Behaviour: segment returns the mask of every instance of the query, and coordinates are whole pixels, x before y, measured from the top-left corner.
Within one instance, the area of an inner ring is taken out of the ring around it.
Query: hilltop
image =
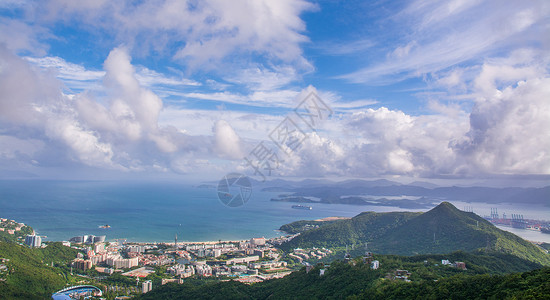
[[[370,250],[378,253],[406,255],[444,253],[460,250],[467,251],[483,250],[489,252],[497,252],[513,254],[518,257],[545,265],[550,265],[550,256],[534,245],[511,233],[499,229],[489,222],[473,213],[460,211],[450,203],[444,201],[430,211],[423,213],[398,212],[384,213],[364,212],[348,220],[341,220],[322,225],[317,228],[304,231],[298,236],[280,247],[286,250],[301,247],[341,247],[368,242]],[[292,227],[291,224],[281,228]],[[304,220],[301,224],[308,224]]]

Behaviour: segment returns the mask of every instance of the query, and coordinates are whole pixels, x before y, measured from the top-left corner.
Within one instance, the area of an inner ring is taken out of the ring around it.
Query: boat
[[[311,206],[301,205],[292,205],[292,208],[297,209],[312,210],[312,207]]]
[[[112,227],[111,226],[106,224],[106,225],[99,226],[99,228],[104,229]]]
[[[543,233],[550,234],[550,227],[540,227],[540,231]]]

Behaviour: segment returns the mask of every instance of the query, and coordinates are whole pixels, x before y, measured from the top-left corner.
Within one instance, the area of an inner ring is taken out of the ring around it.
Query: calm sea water
[[[14,219],[32,226],[41,235],[47,236],[47,240],[54,241],[67,240],[74,236],[86,234],[107,235],[107,240],[122,239],[139,242],[162,242],[173,241],[176,233],[179,241],[203,241],[245,239],[253,237],[272,237],[280,234],[276,230],[283,224],[302,219],[313,219],[335,216],[351,217],[363,211],[398,211],[403,209],[392,207],[313,204],[313,210],[300,210],[291,208],[292,203],[276,202],[268,201],[279,193],[262,192],[257,189],[253,189],[252,197],[244,207],[230,208],[221,204],[214,189],[194,187],[188,184],[172,182],[42,181],[29,180],[21,181],[0,181],[0,217]],[[112,227],[108,229],[100,229],[98,226],[108,224]],[[461,203],[456,203],[457,208],[462,208]],[[546,211],[550,217],[550,210],[546,207]]]

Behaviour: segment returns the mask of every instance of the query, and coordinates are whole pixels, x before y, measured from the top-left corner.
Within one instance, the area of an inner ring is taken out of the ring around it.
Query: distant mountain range
[[[286,193],[271,200],[276,201],[301,202],[312,202],[303,199],[310,197],[318,198],[320,203],[330,203],[362,205],[376,205],[395,206],[405,208],[432,208],[434,203],[445,201],[482,202],[487,203],[520,203],[550,206],[550,186],[539,188],[528,188],[512,187],[504,188],[482,187],[439,187],[426,182],[415,182],[406,185],[384,179],[372,181],[360,180],[350,180],[339,182],[334,182],[323,180],[306,180],[299,182],[286,181],[280,179],[261,184],[257,182],[263,191],[280,192]]]
[[[308,247],[342,247],[348,245],[369,243],[368,248],[377,253],[405,255],[444,253],[460,250],[467,251],[483,250],[490,252],[498,252],[511,254],[521,258],[545,265],[550,265],[550,255],[544,252],[536,246],[509,232],[501,230],[486,220],[473,213],[460,211],[450,203],[443,202],[436,207],[426,213],[396,212],[385,213],[365,212],[350,219],[336,221],[324,224],[319,222],[313,221],[312,225],[318,225],[318,228],[304,231],[298,236],[280,247],[285,250]],[[296,228],[292,223],[281,227],[281,230]],[[308,221],[300,221],[299,226],[307,225]]]

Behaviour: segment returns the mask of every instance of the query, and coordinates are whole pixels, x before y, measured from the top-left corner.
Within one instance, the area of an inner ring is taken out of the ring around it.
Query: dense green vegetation
[[[5,264],[10,271],[4,276],[5,281],[0,281],[0,294],[2,299],[51,299],[51,293],[64,287],[68,280],[70,280],[70,274],[64,273],[62,269],[50,266],[52,262],[57,266],[66,265],[76,257],[76,250],[71,248],[62,246],[61,243],[53,243],[44,248],[31,249],[15,243],[0,241],[0,258],[8,258],[9,260]]]
[[[376,286],[366,289],[358,295],[349,297],[350,300],[359,299],[550,299],[550,268],[545,268],[523,273],[491,276],[489,275],[477,275],[473,276],[459,275],[441,279],[435,282],[431,281],[414,282],[410,283],[383,281]]]
[[[524,299],[541,299],[545,295],[550,295],[550,267],[527,272],[501,275],[490,275],[509,270],[530,270],[538,265],[507,254],[497,253],[492,254],[456,252],[446,255],[429,255],[406,257],[387,255],[378,255],[374,257],[382,263],[380,269],[372,270],[359,258],[350,263],[340,261],[334,262],[329,266],[319,265],[308,273],[303,269],[281,279],[271,280],[251,285],[242,284],[234,281],[219,282],[188,280],[181,285],[171,284],[154,288],[152,292],[142,295],[137,299],[287,299],[291,298],[324,299],[336,298],[343,299],[485,299],[493,297],[497,299],[510,299],[517,297]],[[390,275],[397,269],[406,269],[411,273],[410,282],[392,280]],[[441,259],[466,261],[467,270],[441,265]],[[325,269],[325,274],[321,277],[319,269]]]
[[[324,226],[336,222],[334,221],[315,221],[301,220],[299,221],[298,221],[283,225],[280,228],[280,230],[285,232],[291,234],[301,233],[312,228]]]
[[[460,211],[448,202],[444,202],[433,209],[425,213],[394,212],[388,213],[365,212],[349,220],[340,220],[316,229],[304,231],[297,237],[281,247],[286,250],[301,247],[338,247],[369,242],[369,249],[378,253],[406,255],[441,253],[446,253],[458,250],[471,251],[482,249],[490,252],[494,251],[511,254],[531,261],[550,266],[550,254],[544,253],[541,249],[513,234],[499,229],[489,222],[473,213]]]
[[[388,232],[395,229],[404,224],[409,220],[419,215],[419,213],[403,212],[378,213],[372,212],[364,212],[350,219],[338,220],[315,229],[305,231],[289,242],[282,245],[281,248],[287,250],[299,247],[303,248],[314,247],[335,247],[361,243],[378,239]],[[297,222],[291,223],[290,226],[284,226],[280,228],[297,227],[301,224],[308,224],[304,222]]]

